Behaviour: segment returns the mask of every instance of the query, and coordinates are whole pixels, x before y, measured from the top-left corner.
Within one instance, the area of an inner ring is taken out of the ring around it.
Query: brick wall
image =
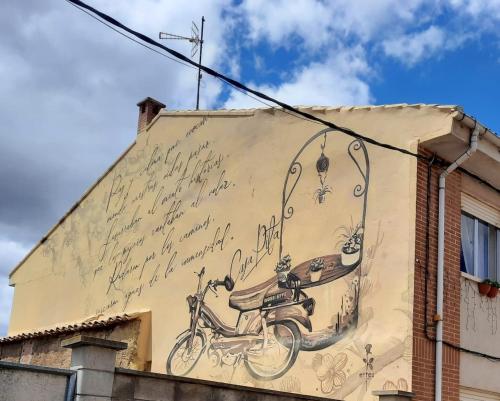
[[[434,399],[435,363],[435,343],[427,339],[424,332],[424,295],[426,248],[426,207],[427,185],[427,163],[419,160],[417,170],[416,231],[416,250],[414,296],[413,347],[413,367],[412,390],[416,394],[415,401],[428,401]],[[461,195],[461,175],[457,171],[447,177],[446,184],[445,248],[444,303],[444,340],[456,344],[460,344],[460,235]],[[430,226],[428,308],[429,336],[435,338],[435,329],[433,319],[436,309],[437,236],[438,232],[438,179],[441,169],[434,166],[431,179]],[[444,345],[443,350],[443,401],[459,401],[459,352]],[[429,155],[422,148],[420,154]]]
[[[146,98],[145,100],[138,104],[139,108],[138,127],[138,133],[140,133],[154,118],[161,110],[165,105],[155,100],[150,98]]]

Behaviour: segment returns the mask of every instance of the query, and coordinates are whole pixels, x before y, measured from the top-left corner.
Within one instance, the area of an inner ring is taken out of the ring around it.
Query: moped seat
[[[239,291],[233,291],[229,298],[229,306],[234,309],[241,311],[247,311],[260,308],[263,304],[264,298],[269,289],[277,285],[277,276],[274,276],[262,283],[253,287]]]

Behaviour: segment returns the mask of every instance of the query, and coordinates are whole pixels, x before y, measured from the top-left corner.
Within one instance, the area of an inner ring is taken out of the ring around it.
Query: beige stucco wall
[[[494,356],[500,356],[500,333],[498,319],[500,315],[500,296],[493,299],[478,294],[477,281],[464,275],[461,279],[461,328],[460,335],[462,347]],[[461,386],[473,388],[500,393],[499,373],[500,369],[499,362],[492,361],[463,352],[460,355],[460,382]]]
[[[231,274],[236,282],[235,290],[245,289],[271,278],[278,259],[280,217],[283,182],[291,161],[303,144],[324,127],[275,111],[249,112],[163,113],[120,161],[31,255],[11,277],[15,292],[9,334],[88,317],[147,309],[152,311],[152,371],[165,372],[166,360],[179,334],[189,326],[189,317],[185,297],[196,290],[196,276],[192,273],[206,266],[206,280]],[[202,357],[190,376],[204,379],[340,399],[372,399],[371,390],[380,390],[392,382],[411,390],[412,317],[416,162],[414,158],[367,144],[370,169],[362,267],[341,279],[304,291],[316,300],[316,310],[311,319],[314,330],[331,328],[345,300],[351,299],[361,273],[358,327],[334,345],[322,350],[299,353],[297,360],[284,377],[270,381],[259,381],[250,376],[243,366],[213,366],[210,358]],[[339,234],[341,227],[357,224],[361,219],[362,201],[353,196],[353,188],[362,181],[359,172],[346,153],[352,139],[339,133],[327,136],[325,153],[331,160],[326,182],[332,189],[323,205],[314,200],[314,192],[320,186],[315,164],[321,152],[322,137],[310,144],[299,159],[303,168],[301,179],[290,200],[295,215],[286,221],[283,236],[284,254],[291,254],[293,266],[316,257],[340,253]],[[388,108],[320,112],[322,117],[360,131],[378,140],[415,151],[418,138],[431,132],[446,134],[452,125],[449,111],[432,108],[396,108]],[[205,301],[228,324],[235,325],[239,314],[228,306],[228,293],[220,288],[218,298],[209,293]],[[369,368],[364,361],[368,343],[374,360]]]

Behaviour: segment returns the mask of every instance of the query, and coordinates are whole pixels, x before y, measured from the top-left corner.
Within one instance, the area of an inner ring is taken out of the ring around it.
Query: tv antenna
[[[201,24],[201,35],[198,27],[194,21],[192,22],[191,31],[191,37],[187,37],[179,35],[163,32],[159,32],[159,39],[186,40],[192,44],[191,51],[191,58],[194,58],[199,49],[199,65],[201,65],[202,59],[203,39],[204,25],[205,19],[202,15]],[[198,69],[197,87],[196,110],[200,110],[199,109],[200,85],[202,77],[200,66]]]

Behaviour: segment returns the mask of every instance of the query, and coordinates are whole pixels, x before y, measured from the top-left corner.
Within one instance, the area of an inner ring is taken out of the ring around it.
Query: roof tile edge
[[[76,322],[67,323],[60,325],[55,325],[29,331],[22,332],[12,335],[4,337],[0,337],[0,344],[10,343],[19,341],[56,335],[61,335],[74,333],[78,331],[90,330],[110,327],[122,324],[137,319],[147,311],[135,312],[101,318],[81,320]]]

